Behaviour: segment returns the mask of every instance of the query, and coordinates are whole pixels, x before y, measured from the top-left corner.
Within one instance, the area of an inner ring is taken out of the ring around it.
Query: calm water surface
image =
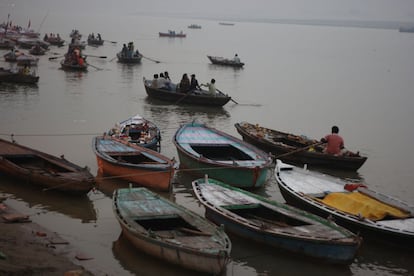
[[[41,27],[41,33],[50,32],[59,33],[68,40],[71,29],[77,28],[85,36],[93,32],[100,32],[103,38],[117,43],[105,42],[104,46],[99,48],[87,47],[83,53],[100,56],[105,55],[106,59],[89,57],[88,62],[93,65],[86,74],[60,71],[59,59],[47,60],[52,56],[61,56],[67,48],[52,48],[47,56],[42,56],[37,69],[40,79],[38,86],[0,85],[0,134],[7,139],[14,133],[17,142],[57,155],[63,154],[71,161],[90,168],[93,174],[97,174],[97,164],[91,148],[92,137],[102,133],[119,121],[138,113],[156,123],[162,131],[162,154],[177,158],[176,150],[171,141],[179,125],[195,119],[238,137],[234,124],[243,120],[272,128],[316,138],[324,136],[334,124],[338,125],[347,147],[368,156],[368,160],[357,173],[337,173],[343,176],[366,182],[371,188],[400,198],[413,204],[414,192],[413,184],[414,128],[414,79],[411,74],[414,70],[414,35],[400,33],[394,30],[286,25],[238,22],[233,26],[223,26],[214,21],[136,16],[97,16],[93,18],[79,15],[76,21],[66,15],[50,13]],[[23,212],[30,214],[33,221],[59,233],[81,251],[95,258],[81,264],[100,275],[191,275],[195,274],[151,258],[132,248],[122,235],[112,211],[111,196],[114,189],[127,186],[124,182],[98,177],[99,189],[81,198],[68,198],[64,195],[40,191],[2,177],[0,181],[0,193],[12,196],[8,203]],[[232,262],[227,266],[227,275],[413,275],[414,267],[411,253],[365,242],[355,262],[346,268],[321,264],[231,236],[233,243]],[[221,109],[172,105],[148,99],[142,81],[143,77],[148,77],[167,70],[174,81],[179,81],[183,73],[195,73],[202,84],[215,77],[217,88],[233,97],[239,104],[231,102]],[[190,176],[178,172],[172,193],[164,196],[203,215],[204,210],[192,193]],[[145,58],[141,65],[129,66],[120,64],[113,59],[123,44],[132,40],[145,57],[161,61],[157,63]],[[241,70],[211,65],[205,55],[215,55],[232,57],[236,52],[247,65]],[[258,193],[283,202],[273,176]],[[186,39],[158,38],[158,31],[182,30],[188,34]],[[192,23],[203,25],[201,30],[186,29]],[[9,67],[3,61],[0,66]]]

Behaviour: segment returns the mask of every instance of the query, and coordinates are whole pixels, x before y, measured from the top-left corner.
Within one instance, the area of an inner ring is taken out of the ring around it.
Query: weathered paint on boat
[[[224,271],[230,257],[231,243],[224,231],[197,214],[154,193],[145,188],[128,188],[116,190],[113,195],[113,210],[127,239],[138,249],[148,254],[166,261],[193,270],[218,275]]]
[[[83,168],[63,158],[59,158],[43,152],[15,143],[0,139],[0,172],[14,178],[19,179],[26,183],[35,184],[43,187],[47,190],[53,190],[75,194],[86,194],[92,189],[95,183],[95,179],[86,167]]]
[[[101,173],[108,175],[115,176],[125,180],[133,182],[149,188],[161,191],[168,191],[170,190],[175,171],[174,166],[174,161],[157,152],[120,139],[108,136],[99,136],[93,138],[93,149],[97,159],[98,167]]]
[[[356,233],[360,233],[364,240],[371,240],[406,249],[414,250],[414,207],[402,201],[366,188],[358,188],[353,192],[360,192],[366,194],[371,198],[405,211],[410,215],[406,218],[400,218],[386,217],[383,219],[374,221],[359,215],[355,215],[348,212],[341,211],[337,208],[323,204],[321,200],[330,193],[350,193],[344,186],[350,183],[345,180],[302,168],[290,165],[277,160],[276,166],[274,174],[283,197],[288,203],[326,218],[330,217],[338,224]]]
[[[257,195],[231,186],[211,178],[197,179],[192,183],[194,192],[206,209],[206,217],[219,225],[223,224],[227,231],[248,239],[305,256],[319,259],[330,263],[347,264],[351,263],[356,255],[361,243],[361,238],[334,223],[314,215],[284,204],[269,200]]]
[[[174,136],[173,141],[176,147],[180,161],[180,167],[195,175],[203,175],[207,174],[212,178],[217,179],[234,186],[244,188],[257,188],[263,186],[266,182],[272,161],[269,155],[251,145],[223,132],[210,128],[203,124],[192,122],[194,123],[183,124],[177,131]]]

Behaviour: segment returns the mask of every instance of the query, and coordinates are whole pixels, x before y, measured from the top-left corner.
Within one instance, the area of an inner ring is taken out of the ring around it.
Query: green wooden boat
[[[220,180],[233,186],[249,189],[263,186],[266,182],[272,164],[272,160],[270,156],[261,150],[241,140],[230,135],[200,123],[193,122],[182,125],[175,134],[173,141],[176,147],[180,161],[180,167],[195,175],[209,175],[209,177]]]
[[[218,227],[199,215],[156,194],[145,188],[131,188],[115,189],[113,196],[113,210],[121,226],[124,235],[136,248],[156,257],[188,269],[216,275],[222,273],[225,269],[230,257],[231,243],[223,229]]]

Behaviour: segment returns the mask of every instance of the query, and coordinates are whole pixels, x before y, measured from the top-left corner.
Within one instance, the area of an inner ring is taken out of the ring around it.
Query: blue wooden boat
[[[351,183],[347,180],[323,174],[316,171],[311,171],[301,167],[293,166],[277,160],[274,174],[283,197],[290,204],[321,216],[333,218],[336,223],[356,233],[360,233],[364,240],[385,243],[392,246],[406,249],[413,250],[414,246],[414,206],[392,197],[377,192],[367,188],[363,183]]]
[[[115,190],[113,194],[113,210],[125,236],[136,248],[150,255],[185,268],[198,271],[217,275],[223,272],[230,258],[231,242],[223,230],[199,215],[152,192],[145,188],[129,188]]]
[[[176,147],[180,161],[180,167],[195,175],[203,175],[207,174],[212,178],[220,180],[231,185],[243,188],[257,188],[263,186],[267,179],[272,162],[271,158],[268,154],[241,140],[223,132],[200,123],[193,122],[184,124],[176,131],[173,140]]]
[[[205,207],[206,217],[219,225],[223,224],[227,231],[248,239],[288,251],[321,260],[326,262],[338,264],[348,264],[352,262],[356,255],[362,241],[360,237],[330,221],[287,205],[266,199],[255,194],[225,184],[217,180],[205,177],[192,182],[194,193]]]

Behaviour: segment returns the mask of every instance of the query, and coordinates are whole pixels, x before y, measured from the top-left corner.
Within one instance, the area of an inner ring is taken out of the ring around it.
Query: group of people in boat
[[[94,33],[88,35],[88,40],[95,40],[102,41],[101,35],[99,32],[96,37],[95,37]]]
[[[58,32],[56,35],[54,33],[50,33],[49,35],[46,33],[43,39],[45,41],[53,40],[60,41],[61,39],[61,37],[60,36]]]
[[[179,84],[177,85],[172,82],[167,71],[159,74],[154,74],[153,79],[151,83],[151,88],[161,89],[165,89],[171,91],[176,91],[182,93],[193,93],[197,94],[197,93],[202,91],[202,86],[208,87],[208,94],[214,96],[216,95],[215,79],[211,79],[210,83],[203,84],[199,84],[195,74],[191,74],[191,79],[189,78],[187,73],[184,73]]]
[[[134,49],[134,45],[133,42],[129,42],[127,47],[126,43],[125,45],[124,43],[121,52],[121,56],[124,58],[128,58],[139,57],[140,55],[139,51]]]

